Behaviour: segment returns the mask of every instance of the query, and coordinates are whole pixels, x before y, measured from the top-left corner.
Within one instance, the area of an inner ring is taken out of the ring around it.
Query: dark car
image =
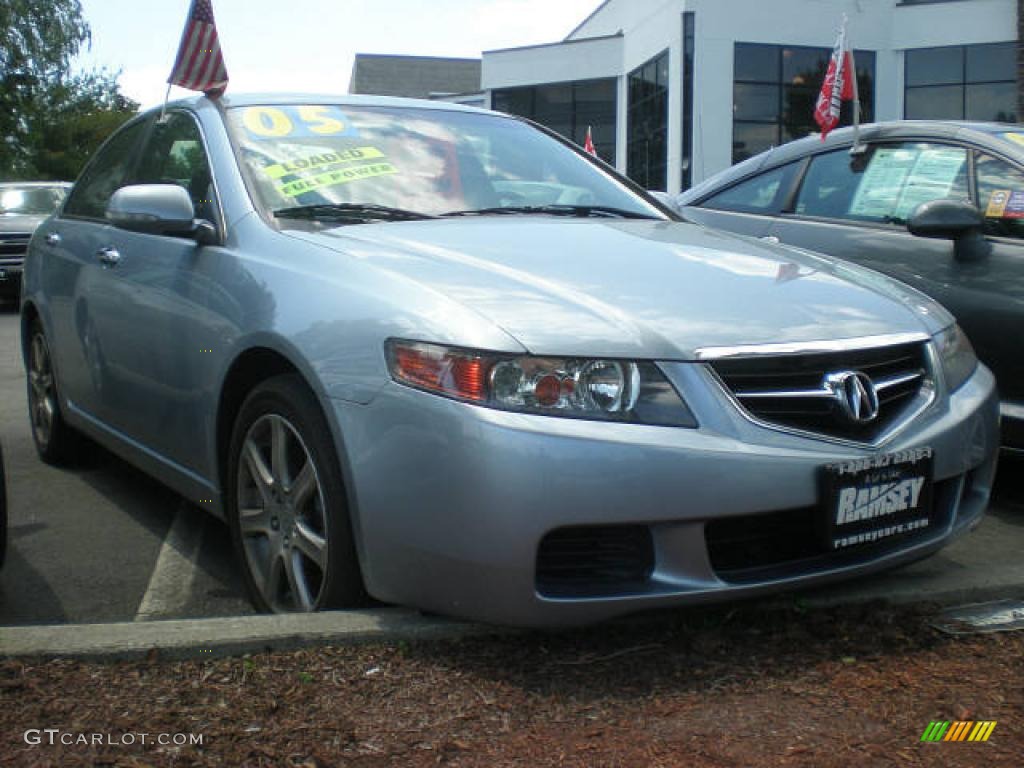
[[[72,184],[64,182],[0,182],[0,299],[19,297],[23,263],[29,240],[39,224],[59,208]]]
[[[722,172],[678,197],[676,203],[688,219],[718,228],[798,246],[856,262],[896,278],[932,296],[951,310],[973,343],[980,357],[996,374],[1001,394],[1004,447],[1024,453],[1024,152],[1024,127],[1006,124],[903,121],[864,126],[858,151],[853,151],[853,129],[837,130],[824,142],[815,136],[775,148]]]

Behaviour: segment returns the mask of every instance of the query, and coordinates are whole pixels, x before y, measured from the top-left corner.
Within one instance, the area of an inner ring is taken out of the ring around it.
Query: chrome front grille
[[[726,388],[750,415],[761,422],[820,435],[868,443],[874,442],[914,414],[931,396],[932,382],[926,341],[916,341],[894,345],[842,351],[743,356],[710,360],[710,364]]]
[[[31,237],[31,233],[0,233],[0,256],[8,256],[17,255],[22,256],[26,253],[28,244]]]

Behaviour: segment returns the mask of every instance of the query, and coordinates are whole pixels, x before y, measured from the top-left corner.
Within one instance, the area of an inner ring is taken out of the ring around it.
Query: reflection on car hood
[[[32,233],[49,215],[0,214],[0,233]]]
[[[484,219],[416,222],[341,227],[317,233],[296,229],[288,234],[317,242],[445,294],[499,325],[534,354],[687,359],[700,347],[819,340],[938,330],[951,322],[949,315],[930,299],[879,274],[816,255],[685,224],[656,221],[619,221],[533,217],[491,217]]]

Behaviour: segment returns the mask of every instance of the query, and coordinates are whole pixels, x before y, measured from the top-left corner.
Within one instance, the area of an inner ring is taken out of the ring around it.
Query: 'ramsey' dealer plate
[[[845,550],[853,547],[884,542],[929,528],[932,521],[932,475],[933,453],[931,448],[925,447],[864,459],[824,466],[824,508],[828,517],[827,531],[829,547],[833,550]]]

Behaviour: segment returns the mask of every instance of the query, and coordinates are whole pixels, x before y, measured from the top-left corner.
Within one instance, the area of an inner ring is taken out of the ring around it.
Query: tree
[[[28,120],[30,128],[27,141],[28,157],[24,172],[34,178],[72,180],[103,141],[137,110],[137,104],[120,94],[114,77],[104,71],[75,76],[54,85],[42,93]]]
[[[104,71],[71,74],[71,62],[82,46],[91,42],[90,29],[83,17],[79,0],[3,0],[0,4],[0,178],[74,178],[84,161],[117,125],[136,111],[137,105],[120,94],[114,76]]]

